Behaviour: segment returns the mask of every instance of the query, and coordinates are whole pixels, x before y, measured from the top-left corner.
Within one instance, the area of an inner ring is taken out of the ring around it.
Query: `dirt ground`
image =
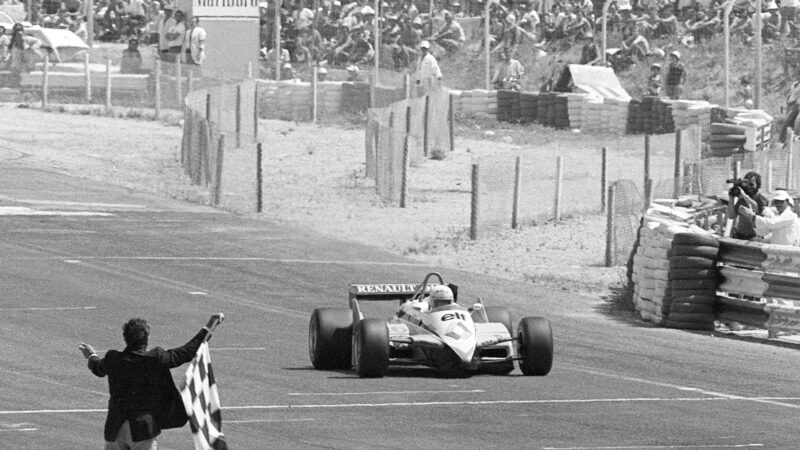
[[[230,153],[232,162],[226,166],[223,206],[243,215],[305,227],[336,238],[371,245],[424,262],[548,286],[570,292],[603,297],[622,279],[621,268],[603,268],[605,216],[598,214],[565,217],[557,223],[550,220],[525,224],[519,229],[487,233],[476,241],[469,240],[469,173],[471,162],[482,155],[516,149],[514,143],[494,135],[491,140],[457,137],[456,151],[441,161],[428,160],[412,167],[409,206],[404,209],[386,204],[376,196],[373,182],[364,175],[364,133],[362,129],[342,129],[294,122],[262,121],[259,134],[264,145],[264,212],[255,214],[251,161],[255,163],[255,152],[249,148]],[[46,112],[13,104],[0,105],[0,120],[4,131],[0,136],[0,163],[36,167],[125,186],[131,190],[148,192],[198,203],[208,202],[208,192],[190,185],[180,166],[181,129],[174,117],[165,122],[104,117],[95,115]],[[585,143],[595,139],[566,133],[550,138]],[[570,148],[569,142],[562,142],[562,148]]]

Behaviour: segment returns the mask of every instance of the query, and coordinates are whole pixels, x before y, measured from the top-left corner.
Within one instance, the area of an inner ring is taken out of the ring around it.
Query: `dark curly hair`
[[[150,328],[145,319],[139,318],[132,318],[123,327],[123,335],[126,345],[131,348],[137,350],[147,348]]]

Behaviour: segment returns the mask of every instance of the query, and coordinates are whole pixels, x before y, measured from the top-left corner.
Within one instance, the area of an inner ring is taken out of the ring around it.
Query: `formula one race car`
[[[525,317],[517,325],[517,333],[513,334],[508,310],[503,307],[485,307],[481,299],[468,308],[457,303],[457,285],[445,284],[440,274],[434,272],[428,274],[420,285],[408,284],[352,284],[349,288],[350,308],[318,308],[311,315],[309,330],[309,352],[313,367],[320,370],[353,369],[361,377],[383,377],[391,365],[434,367],[442,376],[468,376],[475,373],[507,374],[514,370],[513,361],[517,361],[523,375],[546,376],[552,368],[553,350],[552,332],[549,321],[542,317]],[[388,319],[366,318],[362,311],[371,301],[399,301],[400,305],[394,316]],[[431,282],[432,277],[438,279],[438,283]]]

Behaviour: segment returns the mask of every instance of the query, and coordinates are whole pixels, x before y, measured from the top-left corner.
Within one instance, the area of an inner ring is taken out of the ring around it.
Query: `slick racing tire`
[[[513,334],[512,327],[510,315],[507,308],[503,307],[498,307],[486,307],[484,308],[489,323],[502,323],[506,328],[509,332],[509,336]]]
[[[355,328],[353,335],[353,366],[358,376],[362,378],[379,378],[384,376],[388,370],[390,349],[389,344],[389,335],[387,326],[384,320],[368,318],[360,321]]]
[[[719,272],[714,269],[697,269],[691,268],[689,269],[673,269],[669,270],[668,276],[670,280],[677,279],[717,279],[719,276]]]
[[[719,247],[719,242],[715,236],[702,234],[697,233],[683,232],[675,234],[673,241],[673,245],[683,245],[702,246]]]
[[[672,256],[669,261],[670,269],[684,269],[688,268],[707,269],[714,269],[716,266],[716,262],[712,259],[695,256]]]
[[[314,368],[320,370],[348,370],[351,366],[351,350],[352,316],[350,309],[346,308],[320,308],[313,311],[309,326],[309,355]]]
[[[546,318],[540,317],[527,317],[522,319],[518,325],[518,330],[517,334],[518,340],[519,367],[524,375],[544,376],[548,374],[552,368],[553,356],[553,345],[552,330],[549,322]]]
[[[690,256],[701,257],[711,259],[717,259],[719,251],[718,247],[689,245],[673,245],[672,250],[672,256]]]

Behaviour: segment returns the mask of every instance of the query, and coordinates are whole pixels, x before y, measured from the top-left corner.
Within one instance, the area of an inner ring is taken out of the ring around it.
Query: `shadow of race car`
[[[426,366],[434,368],[441,376],[458,377],[480,373],[504,375],[513,371],[516,360],[523,375],[545,376],[551,371],[553,356],[552,330],[549,321],[542,317],[526,317],[521,319],[514,335],[509,312],[505,307],[484,306],[481,297],[469,308],[457,303],[458,286],[445,283],[440,274],[433,272],[426,275],[421,284],[350,284],[349,289],[349,308],[317,308],[311,315],[309,327],[309,352],[313,368],[320,370],[353,370],[361,377],[383,377],[391,366]],[[399,301],[399,307],[393,316],[387,319],[365,317],[363,312],[368,302]]]

